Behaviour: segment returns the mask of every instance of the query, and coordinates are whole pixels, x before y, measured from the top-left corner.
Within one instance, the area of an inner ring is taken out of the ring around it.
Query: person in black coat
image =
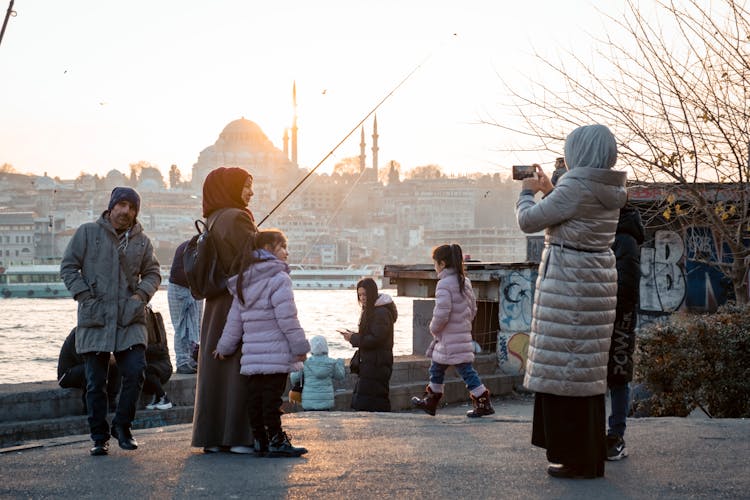
[[[635,329],[637,321],[637,310],[639,298],[640,274],[640,246],[644,240],[644,227],[638,210],[629,203],[621,209],[614,243],[612,247],[615,254],[618,280],[616,315],[610,348],[607,380],[611,402],[611,414],[608,421],[609,427],[607,434],[607,460],[619,460],[627,456],[624,439],[629,402],[629,384],[633,376],[633,354],[635,346]]]
[[[146,394],[154,394],[150,403],[146,405],[146,409],[154,409],[165,410],[173,407],[173,405],[162,386],[170,379],[173,369],[170,357],[167,340],[163,333],[163,328],[155,328],[153,333],[157,338],[152,337],[152,332],[149,332],[148,345],[146,351],[146,361],[145,378],[142,391]],[[162,318],[157,318],[155,313],[154,321],[158,321]]]
[[[77,353],[75,346],[75,341],[76,327],[74,327],[65,340],[60,350],[57,369],[58,383],[62,388],[77,388],[82,390],[83,411],[87,414],[86,403],[86,381],[84,360],[83,356]],[[116,408],[116,399],[120,389],[121,380],[117,366],[113,356],[111,356],[108,372],[106,388],[108,399],[108,405],[111,412]]]
[[[359,358],[359,367],[358,380],[353,392],[351,407],[355,410],[370,411],[390,411],[389,387],[393,364],[394,324],[398,315],[396,307],[389,295],[378,293],[377,285],[373,279],[366,278],[359,281],[357,285],[358,300],[362,307],[358,331],[354,332],[347,330],[341,332],[345,339],[358,348]]]

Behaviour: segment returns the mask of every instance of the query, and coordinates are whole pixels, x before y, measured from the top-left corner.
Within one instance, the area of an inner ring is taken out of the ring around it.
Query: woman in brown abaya
[[[232,296],[226,291],[220,295],[206,300],[200,336],[200,356],[197,376],[195,404],[194,409],[192,446],[203,448],[205,452],[229,451],[236,453],[253,453],[253,440],[246,403],[247,377],[240,375],[240,351],[222,361],[215,360],[212,355],[221,336],[232,301]],[[217,243],[217,251],[220,264],[229,276],[237,273],[238,257],[248,241],[252,239],[257,231],[252,213],[247,207],[253,194],[253,177],[243,169],[236,167],[220,167],[210,172],[203,184],[203,214]]]

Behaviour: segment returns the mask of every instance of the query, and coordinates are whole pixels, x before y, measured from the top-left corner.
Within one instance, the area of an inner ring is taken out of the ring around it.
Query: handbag
[[[360,362],[361,362],[359,349],[357,349],[351,359],[350,364],[350,372],[355,374],[359,374],[360,368]]]
[[[304,370],[300,371],[300,376],[298,382],[293,386],[289,392],[288,397],[290,402],[298,403],[302,403],[302,396],[304,381]]]

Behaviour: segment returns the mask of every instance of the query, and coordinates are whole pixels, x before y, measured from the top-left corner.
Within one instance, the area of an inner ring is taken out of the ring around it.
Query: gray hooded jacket
[[[531,233],[545,229],[545,245],[537,278],[524,386],[533,391],[565,396],[591,396],[605,393],[609,345],[615,316],[617,281],[614,255],[610,248],[613,242],[620,209],[626,202],[626,173],[610,170],[616,160],[616,143],[610,131],[600,124],[578,128],[568,136],[565,146],[565,158],[570,171],[561,177],[555,189],[537,204],[532,194],[523,191],[515,207],[519,226],[524,232]]]

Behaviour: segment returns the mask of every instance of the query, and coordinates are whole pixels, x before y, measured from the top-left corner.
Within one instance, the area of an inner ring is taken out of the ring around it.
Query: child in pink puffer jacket
[[[432,256],[439,281],[435,293],[435,304],[429,330],[434,338],[425,354],[433,360],[429,369],[430,381],[422,398],[412,397],[413,405],[434,416],[443,392],[445,373],[449,366],[453,366],[463,379],[470,393],[474,408],[466,413],[468,417],[475,418],[494,413],[488,389],[483,385],[479,376],[472,364],[474,360],[474,345],[471,333],[473,319],[476,314],[476,302],[471,283],[464,273],[462,248],[457,244],[437,246],[433,251]]]

